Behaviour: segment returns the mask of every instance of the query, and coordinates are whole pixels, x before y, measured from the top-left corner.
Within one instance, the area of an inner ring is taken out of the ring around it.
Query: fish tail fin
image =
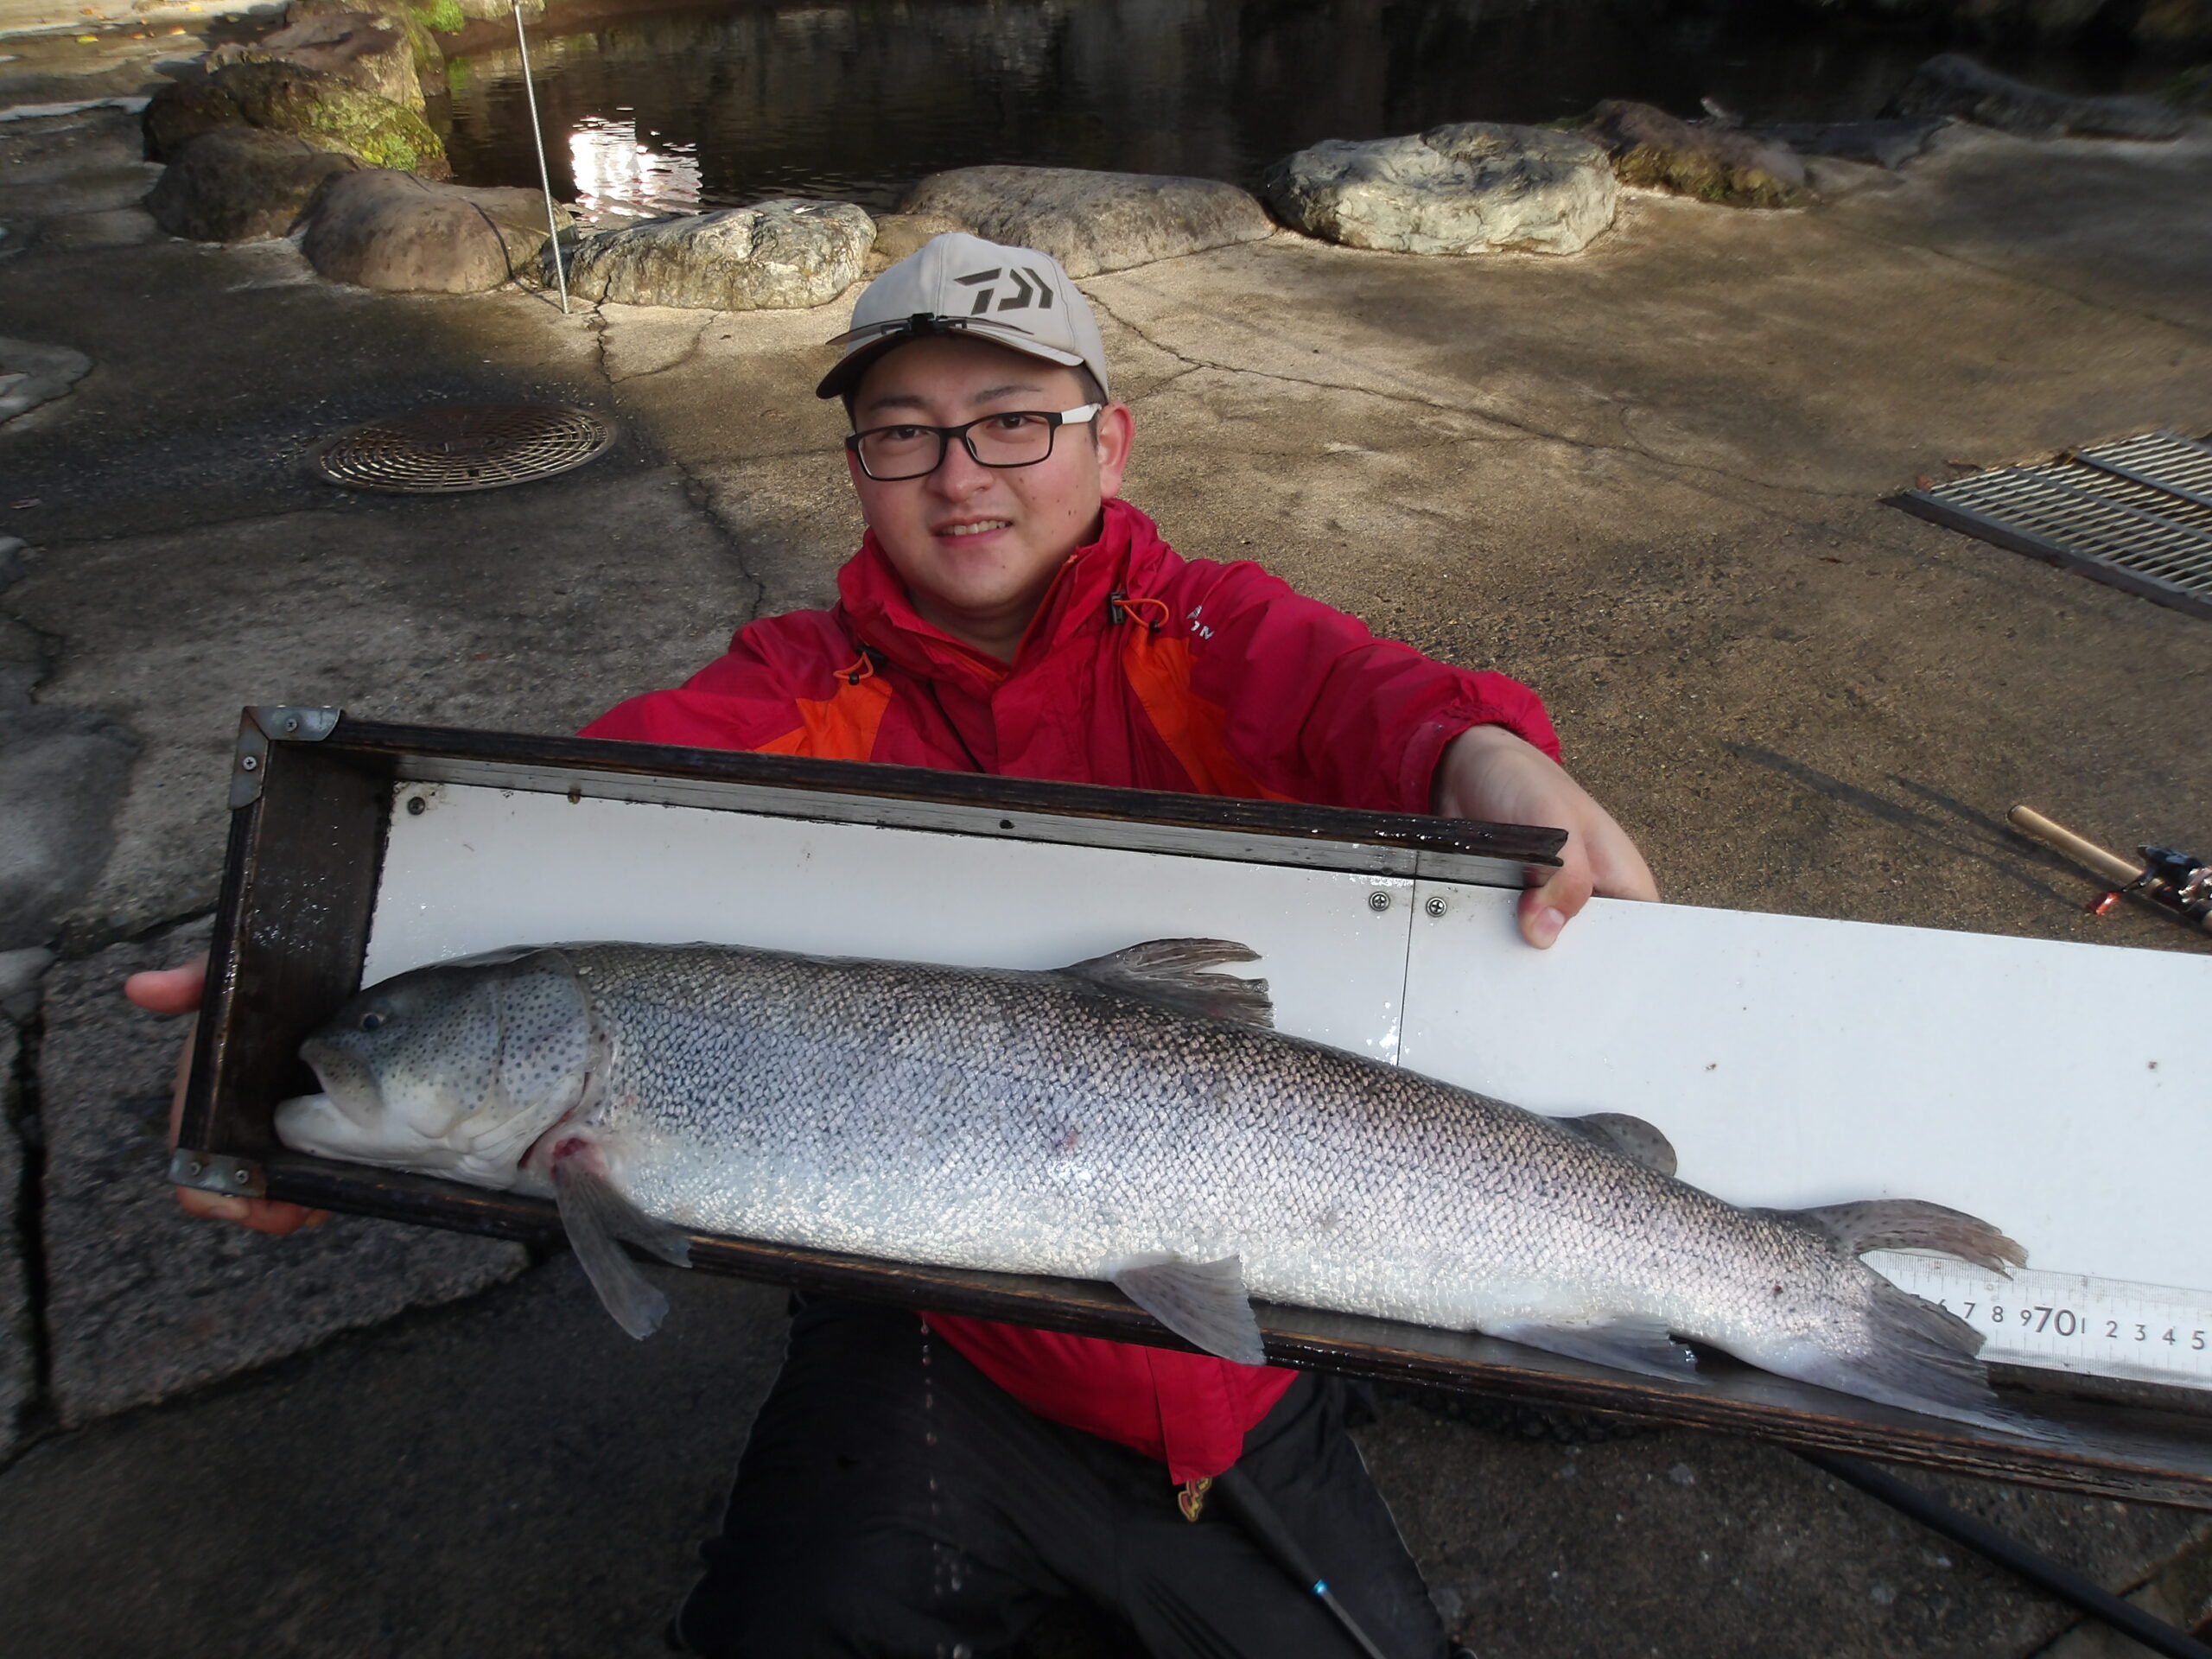
[[[1845,1349],[1808,1344],[1789,1363],[1773,1368],[1837,1391],[1923,1413],[2043,1440],[2067,1439],[2063,1429],[2002,1407],[1979,1357],[1983,1336],[1964,1319],[1864,1268],[1868,1296],[1856,1339]]]
[[[2027,1264],[2025,1249],[1986,1223],[1963,1212],[1923,1200],[1863,1200],[1783,1213],[1822,1234],[1845,1254],[1854,1257],[1879,1249],[1922,1249],[1940,1252],[1999,1273]]]

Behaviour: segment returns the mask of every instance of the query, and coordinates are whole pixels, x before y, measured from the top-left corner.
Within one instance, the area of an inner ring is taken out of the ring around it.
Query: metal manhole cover
[[[327,480],[350,488],[411,493],[456,493],[502,487],[555,475],[585,464],[604,452],[614,439],[611,424],[587,410],[568,405],[445,404],[369,423],[326,440],[311,451],[310,464]]]
[[[1999,468],[1891,498],[1894,505],[1924,518],[2050,562],[2195,615],[2212,619],[2212,447],[2163,430],[2070,454],[2050,464]]]

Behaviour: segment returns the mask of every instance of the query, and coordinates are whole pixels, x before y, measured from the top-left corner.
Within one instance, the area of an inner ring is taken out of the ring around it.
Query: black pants
[[[1019,1405],[907,1312],[811,1299],[795,1319],[784,1367],[753,1428],[720,1535],[702,1547],[707,1572],[681,1611],[677,1632],[688,1648],[718,1659],[804,1659],[831,1655],[885,1659],[986,1659],[1006,1651],[1052,1600],[1079,1597],[1109,1613],[1158,1659],[1357,1659],[1357,1650],[1328,1612],[1255,1545],[1216,1497],[1194,1524],[1183,1518],[1164,1467],[1124,1447],[1046,1421]],[[1240,1466],[1264,1494],[1373,1641],[1392,1659],[1443,1659],[1446,1639],[1416,1569],[1344,1425],[1348,1390],[1339,1380],[1306,1374],[1248,1437]]]

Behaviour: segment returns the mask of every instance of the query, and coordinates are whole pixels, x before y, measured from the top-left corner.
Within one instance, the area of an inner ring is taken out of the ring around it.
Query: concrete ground
[[[55,1240],[97,1236],[96,1192],[63,1165],[83,1123],[149,1122],[167,1042],[111,1002],[113,1074],[93,1084],[64,1056],[101,1046],[99,988],[213,904],[231,734],[243,702],[305,701],[434,722],[556,732],[700,664],[747,617],[823,601],[858,528],[836,454],[837,419],[809,392],[843,313],[732,315],[604,308],[564,318],[539,296],[401,299],[321,283],[284,243],[219,250],[160,239],[133,204],[149,178],[121,112],[98,110],[0,125],[0,334],[81,353],[92,365],[67,393],[0,427],[0,637],[35,690],[0,712],[0,734],[58,746],[45,826],[69,849],[29,891],[43,931],[8,949],[67,958],[16,1010],[15,1238],[23,1413],[0,1483],[0,1640],[12,1654],[649,1654],[775,1357],[782,1299],[747,1286],[662,1274],[678,1307],[667,1335],[632,1345],[596,1313],[571,1262],[544,1262],[455,1301],[384,1318],[135,1408],[74,1407],[52,1386],[99,1341],[103,1366],[177,1376],[171,1327],[56,1318]],[[1866,177],[1809,212],[1756,215],[1637,195],[1611,236],[1575,259],[1427,260],[1330,249],[1288,236],[1089,282],[1141,438],[1128,491],[1186,555],[1251,558],[1440,657],[1517,674],[1550,700],[1573,767],[1639,838],[1670,899],[2191,951],[2204,942],[2134,910],[2085,918],[2091,880],[2002,829],[2004,809],[2024,799],[2107,842],[2212,842],[2212,639],[2204,623],[1910,518],[1878,499],[1915,479],[2161,427],[2212,431],[2212,145],[2032,144],[1960,130],[1900,179]],[[1603,1652],[1994,1655],[2118,1653],[2053,1604],[1770,1447],[1670,1432],[1578,1446],[1393,1397],[1363,1444],[1445,1609],[1484,1658]],[[441,499],[351,496],[317,484],[302,465],[315,439],[370,415],[461,398],[569,398],[614,416],[623,442],[588,469],[524,489]],[[2085,1573],[2192,1620],[2204,1614],[2212,1519],[2195,1514],[1921,1477]],[[150,1156],[93,1137],[123,1181],[155,1179]],[[1113,1652],[1097,1633],[1069,1628],[1043,1652]],[[285,1272],[281,1241],[222,1264]]]

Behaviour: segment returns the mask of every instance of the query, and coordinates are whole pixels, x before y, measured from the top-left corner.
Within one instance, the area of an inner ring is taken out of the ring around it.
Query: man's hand
[[[1520,929],[1530,944],[1547,948],[1594,893],[1611,897],[1656,901],[1659,893],[1648,866],[1625,832],[1556,762],[1502,726],[1471,727],[1446,746],[1435,775],[1430,810],[1441,816],[1564,828],[1568,831],[1560,868],[1531,867],[1518,912]]]
[[[284,1202],[180,1187],[175,1189],[180,1206],[193,1216],[231,1221],[257,1231],[282,1236],[327,1221],[329,1213]],[[153,1013],[173,1015],[194,1014],[200,1007],[205,990],[207,958],[204,956],[178,968],[142,972],[128,976],[123,987],[124,996],[136,1006]],[[195,1034],[188,1031],[175,1071],[170,1119],[169,1146],[175,1147],[193,1052]]]

